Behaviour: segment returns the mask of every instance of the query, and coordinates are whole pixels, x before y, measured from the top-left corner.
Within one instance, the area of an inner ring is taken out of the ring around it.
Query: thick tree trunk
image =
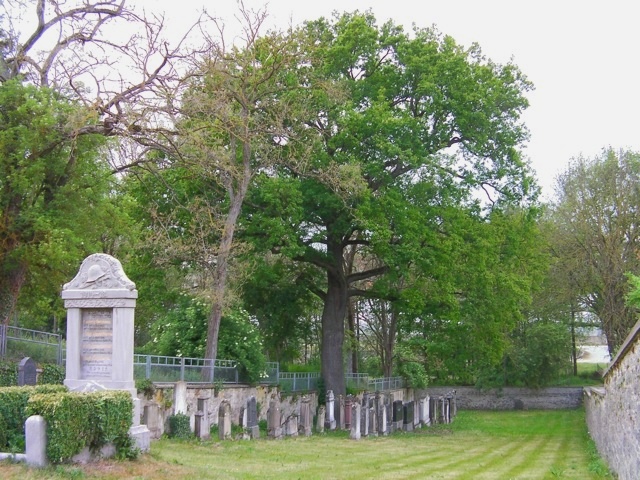
[[[346,391],[343,358],[343,349],[345,334],[344,324],[348,306],[348,293],[346,277],[338,272],[328,271],[328,283],[322,316],[322,342],[321,351],[322,375],[327,390],[333,390],[335,395],[345,395]]]
[[[25,281],[26,277],[27,267],[23,262],[19,264],[10,266],[5,265],[1,265],[2,275],[0,279],[0,322],[5,325],[9,324],[11,317],[15,312],[20,292]]]

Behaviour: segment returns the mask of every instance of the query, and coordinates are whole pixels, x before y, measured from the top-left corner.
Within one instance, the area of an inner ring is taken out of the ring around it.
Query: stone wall
[[[640,470],[640,321],[635,326],[605,373],[603,388],[584,388],[584,401],[589,432],[597,447],[600,454],[621,480],[637,480]]]
[[[452,390],[456,391],[457,409],[462,410],[489,410],[560,409],[579,408],[582,404],[582,387],[562,387],[537,389],[515,388],[510,387],[494,390],[480,390],[474,387],[431,387],[416,393],[418,397],[427,395],[434,396],[444,395]]]
[[[250,397],[255,397],[258,407],[258,420],[266,420],[269,403],[272,398],[280,398],[280,408],[282,419],[299,411],[302,394],[279,395],[278,389],[274,387],[262,386],[226,386],[219,391],[209,387],[203,388],[193,385],[182,384],[187,394],[181,399],[177,399],[175,394],[176,384],[156,384],[154,398],[147,398],[139,393],[139,398],[142,403],[141,414],[144,415],[145,407],[149,418],[142,417],[142,421],[148,426],[151,431],[152,438],[159,438],[166,429],[169,416],[179,413],[184,413],[190,417],[192,430],[194,430],[195,418],[199,399],[207,399],[207,413],[211,425],[217,424],[218,418],[218,409],[223,401],[229,402],[231,409],[231,420],[234,425],[239,424],[240,412]],[[315,391],[304,395],[309,396],[311,411],[315,413],[317,406],[317,396]]]

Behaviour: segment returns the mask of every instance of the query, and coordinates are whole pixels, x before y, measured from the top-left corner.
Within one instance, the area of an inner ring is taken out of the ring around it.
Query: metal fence
[[[313,390],[317,389],[318,380],[320,379],[320,372],[279,372],[278,380],[277,383],[283,391],[287,392],[304,391]]]
[[[238,383],[243,380],[237,362],[230,360],[215,360],[196,358],[135,354],[134,359],[134,379],[148,379],[154,382],[168,382],[185,381],[189,383]],[[0,325],[0,358],[10,357],[15,358],[32,357],[37,363],[53,363],[64,366],[64,343],[61,335],[5,325]],[[261,377],[260,383],[280,386],[283,391],[294,392],[316,390],[320,376],[320,372],[280,372],[279,362],[267,362],[265,371]],[[378,378],[370,378],[368,374],[360,373],[345,373],[346,386],[357,390],[380,391],[403,388],[403,381],[401,377]]]
[[[377,378],[369,379],[368,386],[368,391],[385,391],[403,388],[404,386],[404,381],[402,377],[387,377],[383,378]]]
[[[8,357],[17,358],[30,357],[39,363],[51,363],[61,365],[63,364],[63,341],[61,335],[5,325],[0,325],[0,358]]]
[[[146,379],[156,382],[169,382],[184,381],[190,383],[239,383],[239,371],[237,362],[228,360],[216,360],[196,358],[159,356],[155,355],[143,355],[135,354],[134,359],[134,379]]]

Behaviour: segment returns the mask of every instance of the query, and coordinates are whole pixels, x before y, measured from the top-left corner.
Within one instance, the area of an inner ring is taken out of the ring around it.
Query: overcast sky
[[[269,25],[279,28],[339,12],[371,9],[380,25],[390,18],[409,31],[414,23],[421,28],[435,25],[440,32],[449,35],[465,47],[477,41],[486,57],[502,64],[512,59],[535,85],[535,90],[528,95],[530,106],[523,118],[531,133],[531,139],[525,150],[545,195],[551,194],[554,179],[572,157],[582,155],[592,157],[608,146],[640,151],[640,2],[629,0],[590,1],[558,0],[517,1],[513,0],[368,0],[244,0],[245,6],[252,9],[266,9],[269,15]],[[222,18],[227,25],[233,25],[238,3],[233,0],[132,0],[148,9],[166,11],[171,26],[190,23],[205,6],[209,13]]]

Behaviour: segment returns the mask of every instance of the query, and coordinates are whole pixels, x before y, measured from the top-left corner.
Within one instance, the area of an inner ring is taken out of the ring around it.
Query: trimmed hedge
[[[49,394],[58,392],[67,392],[67,387],[60,385],[39,385],[37,386],[28,386],[18,387],[16,386],[0,388],[0,418],[2,418],[0,424],[4,424],[6,431],[4,436],[4,441],[0,442],[0,451],[5,451],[8,441],[19,436],[24,436],[24,424],[29,415],[25,412],[29,398],[36,394]]]
[[[0,361],[0,387],[16,386],[18,377],[18,366],[15,362]]]
[[[28,415],[42,415],[47,423],[47,456],[50,462],[59,463],[67,461],[87,447],[92,451],[96,451],[106,444],[113,443],[116,449],[116,456],[130,458],[136,455],[129,433],[132,422],[133,399],[130,393],[125,391],[101,391],[87,393],[71,392],[33,395],[29,400],[26,410]]]

